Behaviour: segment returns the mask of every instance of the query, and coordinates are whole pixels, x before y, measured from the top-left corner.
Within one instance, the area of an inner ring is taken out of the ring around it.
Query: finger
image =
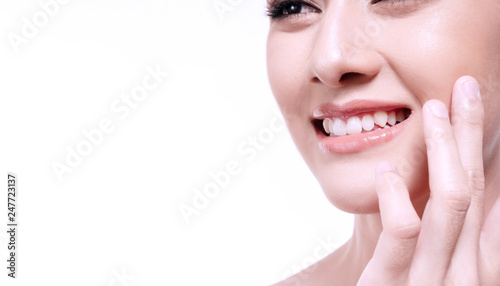
[[[462,231],[458,241],[453,259],[452,267],[454,271],[450,272],[449,277],[462,282],[467,279],[478,281],[478,273],[476,267],[463,267],[463,261],[467,261],[471,265],[477,265],[478,250],[479,244],[479,236],[483,213],[484,191],[484,179],[482,145],[483,137],[483,127],[484,111],[480,97],[478,82],[474,78],[467,76],[459,78],[455,84],[453,91],[451,113],[453,130],[455,137],[463,168],[465,174],[471,197],[471,203],[467,213]]]
[[[408,191],[402,179],[394,168],[392,164],[388,162],[381,162],[377,168],[376,183],[380,212],[383,225],[383,230],[380,236],[372,259],[367,266],[360,281],[366,281],[368,285],[399,285],[409,271],[420,228],[420,219],[415,210],[411,202]]]
[[[422,228],[415,254],[415,262],[412,275],[426,275],[428,279],[437,285],[444,280],[454,249],[462,228],[470,202],[470,197],[457,146],[449,119],[446,107],[443,103],[437,100],[430,100],[423,106],[423,125],[427,148],[430,194],[430,198],[422,219]]]
[[[498,224],[500,220],[500,199],[497,199],[491,210],[489,212],[484,223],[481,234],[480,246],[481,252],[481,269],[482,271],[481,276],[483,279],[484,285],[495,285],[492,283],[500,281],[500,228]],[[492,282],[489,284],[484,280],[485,278]]]
[[[471,194],[471,205],[468,212],[466,223],[467,224],[473,214],[475,219],[472,223],[477,226],[481,223],[482,208],[484,197],[484,181],[483,158],[483,151],[482,147],[483,139],[484,110],[482,105],[478,82],[473,78],[468,76],[464,76],[457,81],[454,87],[452,102],[452,115],[453,129],[463,168]]]

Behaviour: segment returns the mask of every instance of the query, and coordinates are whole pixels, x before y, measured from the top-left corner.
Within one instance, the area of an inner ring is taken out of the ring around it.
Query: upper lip
[[[405,105],[400,103],[379,101],[365,100],[354,100],[341,105],[339,105],[332,103],[325,103],[321,105],[314,109],[312,116],[312,120],[322,120],[326,118],[337,117],[352,116],[357,114],[364,113],[379,111],[387,111],[396,109],[401,108],[410,108]]]

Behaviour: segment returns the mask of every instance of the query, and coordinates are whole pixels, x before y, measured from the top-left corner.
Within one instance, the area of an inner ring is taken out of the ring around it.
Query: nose
[[[332,5],[329,11],[323,11],[323,20],[319,29],[310,59],[310,68],[312,80],[317,81],[332,87],[341,87],[354,82],[358,83],[365,82],[372,80],[380,71],[382,64],[381,58],[374,48],[374,37],[371,37],[364,32],[363,26],[367,26],[369,22],[367,13],[360,6],[353,3],[354,1],[338,1],[343,3],[350,2],[351,5]]]

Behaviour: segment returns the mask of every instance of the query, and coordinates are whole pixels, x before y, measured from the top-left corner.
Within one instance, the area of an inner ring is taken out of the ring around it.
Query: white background
[[[271,123],[282,124],[275,112],[277,108],[267,81],[265,55],[268,20],[265,15],[265,0],[114,0],[74,0],[51,7],[53,13],[44,19],[42,4],[50,1],[0,1],[0,101],[1,139],[0,173],[5,178],[0,196],[2,231],[0,235],[0,285],[266,285],[276,282],[310,264],[347,240],[352,230],[352,217],[331,206],[295,148],[287,130],[269,132]],[[7,172],[16,172],[19,178],[18,203],[18,254],[16,280],[7,277],[6,190]],[[110,105],[142,84],[147,67],[169,72],[169,76],[153,90],[123,119]],[[214,181],[208,174],[221,172],[232,161],[238,162],[240,174],[230,177],[229,183],[186,220],[178,208],[183,205],[192,207],[196,192]],[[66,164],[68,152],[87,140],[83,132],[99,128],[99,122],[107,117],[115,128],[101,138],[71,171],[63,174],[60,181],[53,168],[53,164]],[[253,157],[238,150],[239,146],[250,148],[249,137],[260,135],[266,141]],[[232,9],[218,13],[215,6],[224,2]],[[37,29],[26,35],[26,20]],[[23,43],[11,41],[24,37]]]

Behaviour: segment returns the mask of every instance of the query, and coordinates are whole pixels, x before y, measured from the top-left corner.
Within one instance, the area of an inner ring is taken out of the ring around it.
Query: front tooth
[[[374,115],[374,121],[378,126],[383,127],[386,125],[388,117],[387,113],[383,111],[376,111]]]
[[[388,114],[388,116],[387,123],[392,126],[394,126],[396,123],[396,115],[395,111],[393,111]]]
[[[349,118],[347,123],[347,127],[346,129],[347,133],[351,135],[354,134],[358,134],[362,132],[362,124],[360,118],[356,116],[352,116],[354,117]]]
[[[368,114],[367,114],[363,116],[362,122],[362,126],[365,131],[371,131],[374,127],[374,120],[372,116]]]
[[[332,120],[329,118],[327,118],[323,120],[323,127],[325,132],[329,134],[330,134]]]
[[[399,122],[401,122],[405,120],[406,118],[405,114],[403,110],[401,110],[397,113],[396,117],[396,121]]]
[[[346,129],[346,125],[344,121],[340,119],[336,118],[336,120],[335,118],[332,125],[331,123],[331,127],[330,132],[331,130],[331,136],[332,134],[338,136],[346,135],[347,134]]]

